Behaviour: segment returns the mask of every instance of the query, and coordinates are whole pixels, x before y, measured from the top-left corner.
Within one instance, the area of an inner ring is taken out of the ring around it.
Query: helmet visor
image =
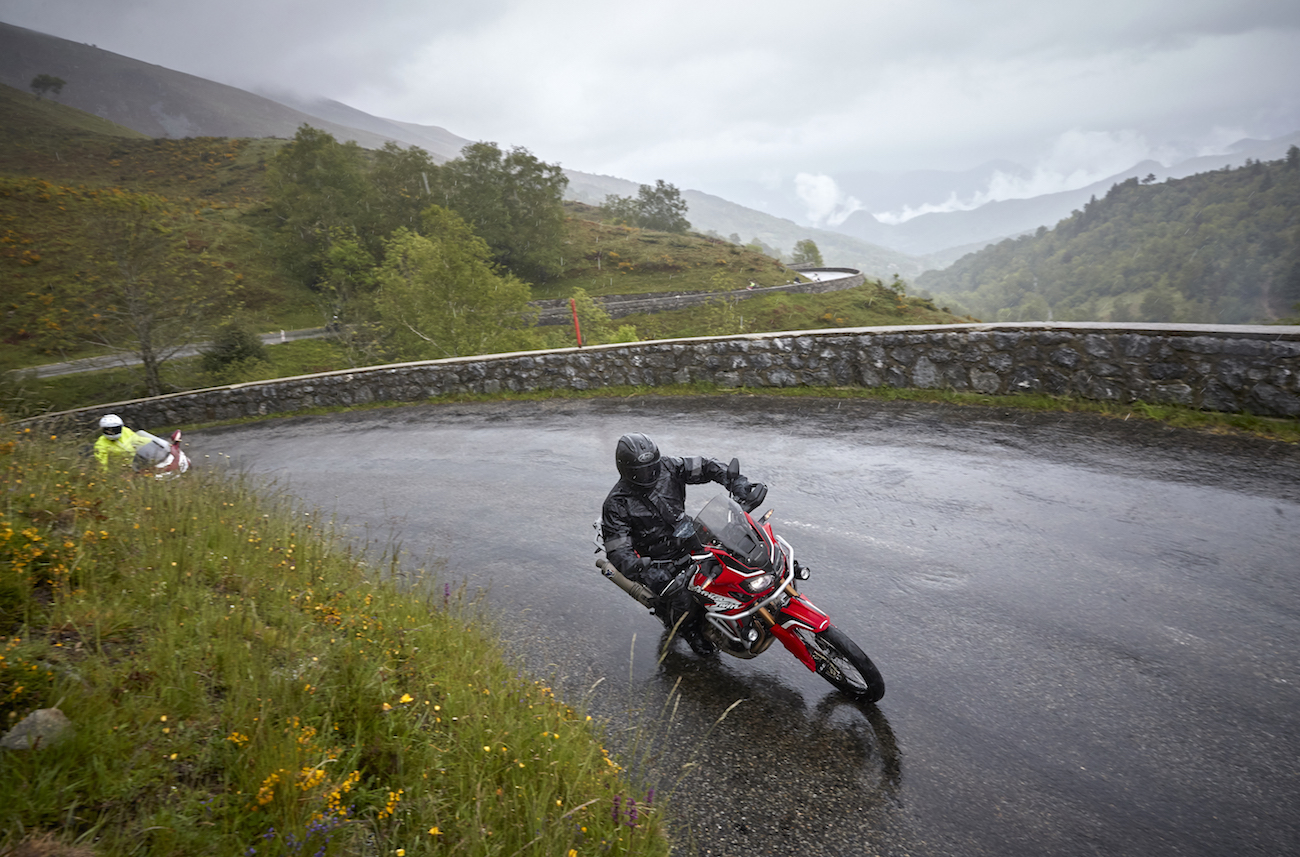
[[[105,436],[112,438],[116,438],[120,436],[122,432],[122,426],[109,426],[103,428],[102,431]]]
[[[661,462],[657,459],[649,463],[634,465],[628,468],[628,478],[634,485],[644,488],[652,486],[657,480],[661,467]]]

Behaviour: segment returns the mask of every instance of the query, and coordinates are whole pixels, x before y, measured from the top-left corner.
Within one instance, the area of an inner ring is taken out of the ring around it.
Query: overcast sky
[[[1239,137],[1274,137],[1300,130],[1300,2],[1281,0],[1098,0],[1065,4],[1024,0],[802,0],[667,0],[627,4],[593,0],[221,0],[0,0],[0,20],[237,86],[324,96],[386,118],[441,126],[465,138],[525,146],[542,159],[585,171],[708,191],[746,181],[797,191],[813,205],[836,197],[835,175],[854,171],[965,170],[992,159],[1017,160],[1033,173],[1019,183],[1043,191],[1087,184],[1150,157],[1167,162],[1190,155],[1217,153]],[[1023,195],[1026,189],[1007,186],[992,195]]]

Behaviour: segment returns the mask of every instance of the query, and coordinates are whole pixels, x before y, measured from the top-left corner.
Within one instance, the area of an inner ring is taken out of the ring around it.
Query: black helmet
[[[631,484],[642,489],[647,489],[654,485],[659,475],[661,464],[661,456],[656,444],[643,434],[635,433],[622,436],[618,442],[616,450],[616,463],[620,475]]]

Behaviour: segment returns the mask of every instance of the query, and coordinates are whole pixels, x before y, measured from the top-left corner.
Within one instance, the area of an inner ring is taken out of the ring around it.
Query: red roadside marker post
[[[583,346],[578,317],[576,309],[576,302],[574,298],[570,298],[570,303],[573,316],[573,321],[578,348],[584,347]]]

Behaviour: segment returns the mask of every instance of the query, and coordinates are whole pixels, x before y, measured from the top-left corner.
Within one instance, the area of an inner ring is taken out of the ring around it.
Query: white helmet
[[[99,419],[99,425],[104,434],[111,437],[116,437],[121,434],[123,425],[122,419],[117,414],[107,414]]]

